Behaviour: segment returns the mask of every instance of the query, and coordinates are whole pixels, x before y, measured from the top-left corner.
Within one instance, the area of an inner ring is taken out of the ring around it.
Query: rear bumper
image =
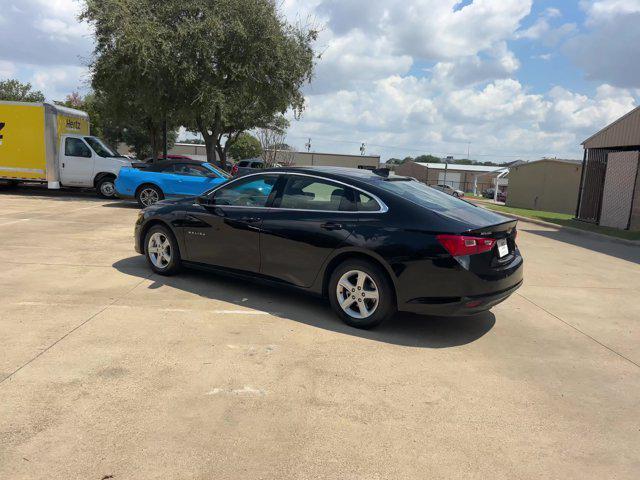
[[[471,315],[488,310],[498,304],[505,300],[522,285],[523,281],[522,279],[518,283],[505,290],[482,295],[459,297],[447,297],[438,299],[430,298],[418,298],[399,306],[399,310],[420,314],[428,315],[449,316],[460,316]]]

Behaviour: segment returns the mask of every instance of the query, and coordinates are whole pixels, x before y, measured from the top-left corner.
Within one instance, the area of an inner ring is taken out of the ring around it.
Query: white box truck
[[[100,196],[107,198],[115,196],[114,182],[122,166],[131,166],[131,160],[119,155],[98,138],[89,135],[89,119],[86,112],[47,103],[35,103],[0,101],[0,182],[15,184],[22,182],[37,182],[46,183],[49,189],[58,189],[62,186],[67,187],[95,188]]]

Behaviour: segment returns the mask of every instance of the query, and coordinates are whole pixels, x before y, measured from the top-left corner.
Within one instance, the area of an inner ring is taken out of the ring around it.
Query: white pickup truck
[[[46,183],[49,189],[58,189],[62,186],[67,187],[95,188],[100,196],[107,198],[115,196],[114,182],[122,166],[131,166],[131,160],[119,155],[98,138],[89,135],[89,118],[85,112],[46,103],[33,103],[0,101],[0,182],[15,184],[22,182],[37,182]]]

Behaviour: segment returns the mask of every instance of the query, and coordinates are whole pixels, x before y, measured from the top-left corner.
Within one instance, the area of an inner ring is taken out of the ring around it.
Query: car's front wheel
[[[116,193],[115,186],[115,178],[110,176],[105,176],[100,179],[96,184],[96,188],[98,195],[102,198],[114,198]]]
[[[176,239],[170,230],[166,226],[158,225],[150,228],[145,237],[145,255],[149,264],[153,271],[162,275],[172,275],[178,272],[181,266],[181,258]]]
[[[329,297],[332,308],[345,323],[356,328],[367,329],[373,328],[392,316],[396,311],[395,299],[392,285],[385,273],[376,265],[365,260],[354,259],[345,261],[336,268],[331,276],[328,289]]]
[[[143,208],[153,205],[164,198],[163,192],[159,188],[154,185],[144,185],[140,187],[136,193],[136,198],[139,204]]]

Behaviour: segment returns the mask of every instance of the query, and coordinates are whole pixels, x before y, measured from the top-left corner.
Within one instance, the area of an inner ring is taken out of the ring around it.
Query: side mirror
[[[198,196],[196,199],[196,203],[203,206],[211,206],[215,204],[214,199],[210,197],[206,196]]]

